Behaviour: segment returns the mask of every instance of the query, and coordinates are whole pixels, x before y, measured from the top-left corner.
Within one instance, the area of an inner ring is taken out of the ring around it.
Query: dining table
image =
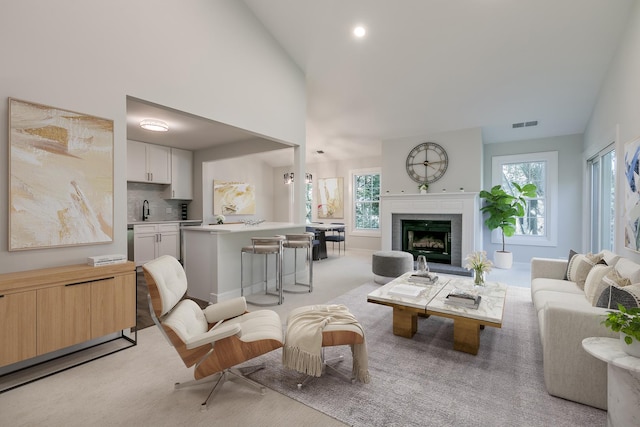
[[[311,223],[307,225],[307,231],[314,232],[315,234],[315,240],[318,240],[317,251],[314,245],[313,258],[315,261],[328,258],[327,250],[326,245],[326,232],[342,230],[346,227],[342,224]]]

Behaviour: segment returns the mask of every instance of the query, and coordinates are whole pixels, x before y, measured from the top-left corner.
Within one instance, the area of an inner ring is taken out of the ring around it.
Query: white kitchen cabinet
[[[175,148],[171,148],[171,183],[164,192],[164,199],[193,200],[193,195],[192,175],[193,167],[193,155],[192,151],[184,150]]]
[[[171,152],[169,147],[160,146],[136,141],[127,141],[127,180],[132,181],[165,184],[171,184]]]
[[[179,223],[165,223],[161,224],[146,224],[134,225],[133,242],[134,260],[137,267],[160,256],[165,255],[170,255],[178,259],[180,258],[180,240]]]

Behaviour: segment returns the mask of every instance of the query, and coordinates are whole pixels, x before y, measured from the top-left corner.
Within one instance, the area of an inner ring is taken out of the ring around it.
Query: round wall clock
[[[446,152],[443,147],[436,143],[430,142],[426,142],[420,144],[413,148],[407,157],[406,164],[406,170],[411,179],[419,183],[432,183],[443,177],[448,165],[448,157]]]

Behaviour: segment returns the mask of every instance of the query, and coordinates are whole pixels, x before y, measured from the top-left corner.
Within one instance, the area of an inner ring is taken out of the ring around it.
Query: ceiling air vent
[[[529,127],[538,125],[538,121],[528,121],[526,122],[513,123],[512,125],[512,128],[516,129],[517,128]]]

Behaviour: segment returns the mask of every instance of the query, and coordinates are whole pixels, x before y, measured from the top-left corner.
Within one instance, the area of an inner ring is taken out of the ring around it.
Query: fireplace
[[[415,260],[418,255],[424,255],[428,262],[436,262],[446,264],[451,264],[451,221],[443,220],[401,220],[402,234],[402,250],[411,253]]]
[[[450,255],[449,265],[439,261],[432,261],[433,266],[441,265],[447,269],[457,269],[467,272],[462,266],[464,256],[482,248],[481,229],[481,219],[478,193],[462,192],[453,192],[449,193],[409,194],[387,194],[381,195],[380,215],[381,235],[381,250],[403,250],[402,227],[402,221],[409,220],[424,221],[449,221],[451,225],[450,237],[445,239],[449,245],[447,251]]]

